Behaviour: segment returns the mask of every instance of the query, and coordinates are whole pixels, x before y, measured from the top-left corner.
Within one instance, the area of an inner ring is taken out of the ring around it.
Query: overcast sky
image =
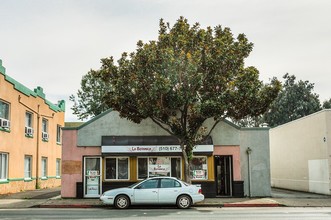
[[[66,121],[78,121],[70,109],[72,105],[68,98],[72,94],[77,94],[82,76],[90,70],[100,68],[100,58],[112,56],[118,59],[123,51],[130,52],[136,50],[136,42],[141,39],[145,42],[157,39],[159,19],[162,18],[172,26],[180,16],[186,17],[190,24],[199,22],[202,28],[219,25],[229,27],[235,36],[241,33],[245,33],[248,39],[254,43],[254,49],[246,62],[246,66],[256,66],[260,72],[260,79],[267,83],[274,76],[280,79],[286,73],[295,75],[297,79],[308,80],[315,85],[314,92],[320,95],[321,102],[331,97],[331,0],[213,0],[111,0],[0,0],[0,57],[8,75],[31,89],[39,86],[43,87],[47,99],[55,103],[62,99],[66,100]]]

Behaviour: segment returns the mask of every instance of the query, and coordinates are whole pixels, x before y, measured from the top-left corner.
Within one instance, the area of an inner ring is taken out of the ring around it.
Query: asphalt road
[[[8,209],[0,210],[0,219],[4,220],[5,219],[150,219],[148,218],[157,219],[220,219],[224,220],[228,219],[235,220],[239,219],[252,220],[256,220],[260,219],[265,220],[285,220],[289,219],[312,220],[331,220],[331,208],[289,208],[285,207],[271,208],[204,208],[192,208],[187,210],[171,209],[138,209],[120,210],[103,208],[105,209],[15,209]]]

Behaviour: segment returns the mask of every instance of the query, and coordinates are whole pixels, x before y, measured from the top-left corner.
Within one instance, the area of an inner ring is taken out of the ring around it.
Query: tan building
[[[331,135],[331,110],[327,109],[310,115],[288,123],[277,127],[270,130],[270,139],[271,185],[275,187],[316,193],[330,195],[331,185]]]
[[[42,88],[38,87],[32,91],[7,75],[0,59],[0,194],[11,193],[39,188],[49,188],[61,185],[61,155],[62,151],[61,138],[61,129],[64,125],[64,119],[65,103],[62,99],[58,104],[53,104],[46,100]]]

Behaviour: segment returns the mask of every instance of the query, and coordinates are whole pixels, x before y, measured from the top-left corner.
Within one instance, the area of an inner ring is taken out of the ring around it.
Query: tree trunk
[[[181,144],[182,153],[184,161],[184,181],[190,184],[191,184],[190,171],[189,160],[188,156],[186,152],[186,145]]]

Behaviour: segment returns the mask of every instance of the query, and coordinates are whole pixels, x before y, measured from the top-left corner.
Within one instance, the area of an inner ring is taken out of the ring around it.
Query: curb
[[[239,204],[223,204],[223,207],[282,207],[283,205],[273,203],[271,204],[246,204],[243,203]]]
[[[224,208],[233,207],[284,207],[284,205],[280,204],[273,203],[271,204],[253,204],[235,203],[227,203],[223,204],[205,204],[193,205],[190,207],[220,207],[218,208],[226,207]],[[113,208],[113,206],[102,205],[98,205],[78,204],[48,204],[50,205],[44,204],[45,205],[41,204],[42,205],[38,205],[31,207],[34,208],[106,208],[110,207]]]
[[[96,205],[87,205],[75,204],[77,205],[73,204],[69,204],[71,205],[39,205],[32,207],[35,208],[100,208],[104,206]]]

